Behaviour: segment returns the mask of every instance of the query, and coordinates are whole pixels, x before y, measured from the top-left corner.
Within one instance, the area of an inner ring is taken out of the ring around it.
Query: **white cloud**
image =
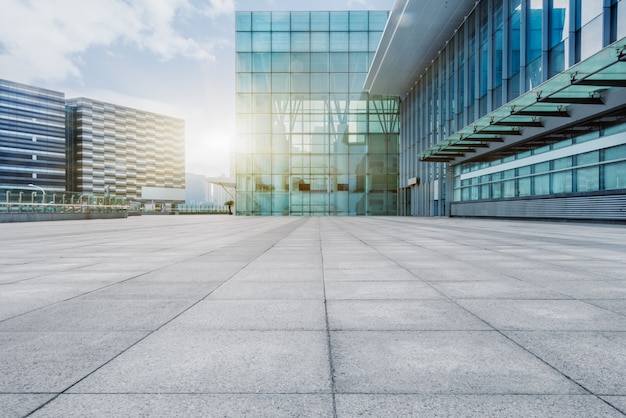
[[[234,0],[206,0],[200,5],[187,0],[31,0],[3,0],[0,16],[0,77],[22,82],[49,81],[54,82],[80,76],[80,55],[94,46],[109,46],[119,43],[130,44],[140,49],[149,51],[166,60],[179,56],[200,61],[210,61],[215,59],[213,52],[214,44],[212,40],[193,38],[182,33],[174,27],[178,20],[200,13],[211,18],[215,18],[234,9]]]

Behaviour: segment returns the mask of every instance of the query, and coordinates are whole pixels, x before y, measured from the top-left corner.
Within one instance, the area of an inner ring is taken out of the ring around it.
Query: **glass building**
[[[363,93],[365,80],[388,17],[388,12],[237,12],[236,17],[236,102],[237,131],[236,148],[237,214],[242,215],[395,215],[397,211],[398,147],[398,98]]]
[[[0,185],[9,188],[23,188],[31,184],[51,190],[65,190],[66,170],[65,137],[65,97],[63,93],[0,79]]]
[[[427,215],[626,220],[626,0],[500,0],[462,1],[453,6],[432,0],[396,0],[365,87],[372,94],[394,94],[400,97],[401,143],[400,148],[399,207],[401,215]]]
[[[183,202],[185,198],[185,122],[180,119],[85,98],[67,100],[68,174],[68,190],[90,194],[109,194],[139,201],[155,201],[161,203]]]

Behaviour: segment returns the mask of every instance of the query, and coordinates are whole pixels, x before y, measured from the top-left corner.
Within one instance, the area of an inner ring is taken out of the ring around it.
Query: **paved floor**
[[[626,411],[626,226],[479,220],[402,218],[246,218],[222,216],[145,216],[119,220],[0,224],[0,416],[268,416],[376,416],[521,416],[623,416]]]

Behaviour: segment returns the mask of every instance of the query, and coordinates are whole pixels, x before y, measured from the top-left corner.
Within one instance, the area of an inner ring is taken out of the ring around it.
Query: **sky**
[[[311,10],[390,10],[395,0],[0,0],[0,78],[64,92],[67,98],[84,97],[185,119],[186,126],[186,172],[213,177],[230,174],[230,144],[234,141],[235,125],[235,24],[234,11]]]

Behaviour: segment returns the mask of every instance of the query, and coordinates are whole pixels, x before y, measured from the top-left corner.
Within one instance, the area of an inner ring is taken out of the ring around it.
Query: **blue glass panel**
[[[349,12],[330,12],[330,31],[345,31],[349,30]]]
[[[388,17],[388,12],[384,11],[369,11],[369,31],[383,31],[386,25]]]
[[[310,31],[310,12],[292,12],[291,21],[291,31]]]
[[[252,70],[251,59],[251,54],[249,53],[241,53],[241,52],[236,54],[236,71],[239,72],[251,72]]]
[[[324,52],[329,50],[329,32],[312,32],[311,35],[311,51]]]
[[[253,94],[253,113],[269,113],[271,110],[271,96],[268,94]]]
[[[306,52],[310,50],[310,33],[306,32],[291,32],[291,50],[295,52]]]
[[[286,32],[272,32],[272,51],[277,52],[288,52],[290,49],[290,34]]]
[[[237,92],[250,92],[252,88],[251,75],[250,73],[238,73],[236,79],[236,88]]]
[[[237,32],[236,35],[236,51],[239,52],[249,52],[252,50],[251,45],[251,33],[249,32]]]
[[[367,52],[369,47],[368,36],[368,32],[350,32],[349,37],[349,46],[351,51],[363,51]]]
[[[277,72],[290,72],[290,62],[289,57],[291,56],[287,53],[272,53],[272,71]]]
[[[290,12],[272,12],[272,22],[271,26],[273,31],[290,31]]]
[[[368,50],[371,51],[375,52],[376,51],[382,35],[382,32],[370,32],[369,35],[369,41]]]
[[[530,0],[528,4],[528,17],[526,33],[526,44],[527,56],[526,58],[527,62],[531,62],[541,55],[542,40],[542,21],[543,13],[541,0]]]
[[[329,72],[329,53],[311,53],[310,60],[311,58],[311,72]]]
[[[610,190],[613,189],[622,189],[626,188],[626,160],[621,162],[606,164],[604,167],[604,189]]]
[[[252,14],[252,31],[271,31],[271,12],[256,12]]]
[[[253,76],[253,84],[252,82],[253,91],[257,93],[262,92],[271,92],[270,85],[271,85],[270,80],[270,73],[254,73]]]
[[[309,74],[299,74],[295,73],[291,75],[291,91],[295,93],[309,93]]]
[[[330,32],[330,51],[336,51],[347,52],[349,49],[349,37],[348,32]]]
[[[351,52],[349,55],[349,68],[350,72],[367,72],[369,68],[368,53]]]
[[[310,72],[310,55],[307,53],[291,53],[291,72]]]
[[[367,73],[351,73],[350,76],[350,91],[353,92],[359,92],[363,91],[364,86]]]
[[[271,72],[271,53],[252,53],[252,68],[253,72]]]
[[[311,12],[311,31],[329,31],[329,12]]]
[[[349,55],[344,53],[330,53],[330,68],[331,72],[349,72]]]
[[[311,92],[316,93],[324,93],[329,91],[329,75],[326,73],[311,73]]]
[[[276,93],[288,93],[290,90],[290,78],[288,73],[272,73],[272,91]]]
[[[346,74],[331,74],[331,79],[330,77],[331,84],[330,88],[332,92],[336,92],[340,93],[349,91],[349,76]]]
[[[349,14],[349,27],[350,31],[368,31],[368,12],[364,11],[350,11]]]
[[[251,13],[249,12],[237,12],[236,15],[236,30],[239,31],[250,31],[251,29]]]
[[[252,32],[252,52],[271,52],[271,39],[270,32]]]

